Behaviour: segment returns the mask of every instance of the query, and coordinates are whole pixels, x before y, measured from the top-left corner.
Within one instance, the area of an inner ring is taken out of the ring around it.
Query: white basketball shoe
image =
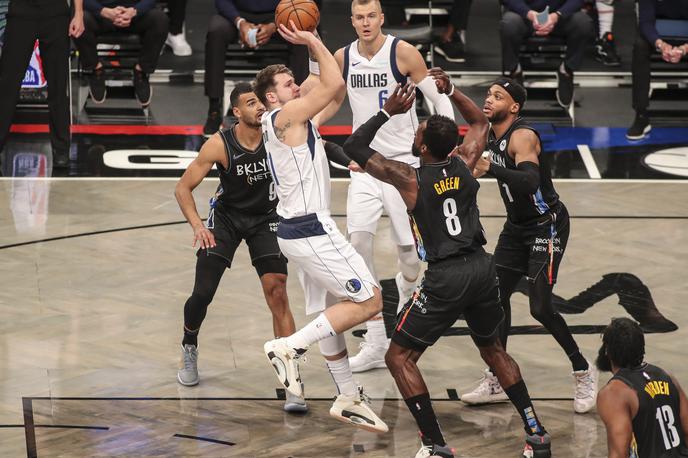
[[[489,369],[485,369],[484,375],[479,384],[473,391],[463,394],[460,397],[461,401],[467,404],[472,405],[493,403],[509,401],[509,399],[499,383],[497,378]]]

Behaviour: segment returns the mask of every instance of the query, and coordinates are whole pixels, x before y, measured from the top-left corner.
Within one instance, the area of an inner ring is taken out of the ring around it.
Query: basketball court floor
[[[0,455],[4,457],[99,456],[334,457],[412,457],[418,449],[417,429],[386,369],[354,376],[371,398],[375,410],[391,426],[388,433],[377,436],[337,422],[327,414],[336,390],[315,345],[302,369],[310,412],[301,416],[282,412],[282,393],[261,348],[271,336],[271,319],[245,248],[239,248],[232,269],[225,274],[199,338],[200,385],[188,388],[176,383],[184,303],[192,288],[195,262],[191,229],[183,222],[173,195],[175,178],[2,178],[0,182],[0,313]],[[587,358],[594,358],[600,343],[600,332],[613,316],[634,316],[647,331],[647,360],[671,371],[688,387],[685,347],[688,255],[688,186],[682,181],[560,179],[555,183],[572,216],[571,237],[556,289],[557,303]],[[520,421],[510,404],[474,408],[463,405],[456,394],[474,387],[484,367],[461,320],[420,362],[448,442],[463,457],[519,456],[523,436]],[[545,334],[528,313],[526,295],[514,294],[514,335],[508,348],[520,365],[542,420],[552,435],[554,457],[606,457],[605,430],[596,413],[574,415],[572,405],[573,385],[569,363],[551,336]],[[479,203],[491,251],[505,218],[494,180],[482,180]],[[397,269],[387,218],[381,219],[376,242],[376,266],[381,279],[392,279]],[[334,179],[332,211],[341,230],[345,228],[346,178]],[[288,292],[297,327],[307,323],[302,292],[294,275],[290,276]],[[201,214],[218,181],[208,178],[195,192]],[[394,282],[382,281],[387,312],[396,305]],[[356,331],[346,338],[353,354],[362,340]]]

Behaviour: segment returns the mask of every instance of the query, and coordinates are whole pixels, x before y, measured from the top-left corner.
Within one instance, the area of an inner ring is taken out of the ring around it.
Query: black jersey
[[[479,184],[461,159],[452,157],[447,160],[439,163],[423,165],[416,170],[418,185],[418,193],[415,207],[409,214],[419,257],[424,261],[431,263],[447,258],[472,253],[486,243],[483,230],[479,220],[479,213],[476,200]]]
[[[540,182],[539,187],[535,194],[516,193],[510,189],[507,183],[498,180],[499,189],[507,211],[507,217],[513,224],[526,225],[537,221],[558,203],[559,197],[554,188],[551,177],[551,171],[547,155],[543,154],[541,141],[541,151],[539,158],[539,168]],[[524,119],[518,117],[501,138],[497,139],[493,131],[489,132],[487,147],[491,152],[491,161],[500,166],[510,169],[517,169],[514,159],[508,153],[508,148],[511,135],[518,129],[530,129],[540,138],[536,130],[529,126]]]
[[[256,151],[246,150],[238,141],[235,134],[236,124],[228,128],[220,131],[225,147],[228,163],[228,169],[224,168],[222,164],[216,163],[219,171],[220,183],[216,195],[211,201],[211,207],[230,211],[235,210],[250,214],[268,214],[274,211],[278,203],[273,181],[268,165],[266,149],[262,140]]]
[[[680,415],[680,397],[677,389],[669,376],[661,368],[649,364],[645,364],[635,369],[620,369],[611,380],[620,380],[637,392],[639,403],[639,409],[632,423],[634,437],[632,442],[630,456],[640,458],[660,458],[679,457],[678,452],[684,441]]]

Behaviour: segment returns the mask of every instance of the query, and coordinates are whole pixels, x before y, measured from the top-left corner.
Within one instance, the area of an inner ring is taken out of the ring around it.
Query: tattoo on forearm
[[[285,139],[287,128],[288,130],[291,125],[291,121],[289,120],[281,127],[279,127],[275,126],[275,133],[277,137],[280,141],[284,141]]]

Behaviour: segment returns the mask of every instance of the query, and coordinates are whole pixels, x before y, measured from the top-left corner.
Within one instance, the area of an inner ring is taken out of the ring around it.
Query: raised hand
[[[403,86],[399,83],[393,92],[384,104],[383,109],[391,116],[407,112],[410,108],[414,106],[415,98],[415,84],[408,82]]]
[[[290,19],[290,29],[283,25],[285,24],[280,24],[278,30],[281,36],[287,41],[293,44],[302,45],[308,45],[312,40],[317,39],[313,33],[308,31],[304,31],[297,29],[294,22]]]
[[[434,67],[428,70],[428,76],[432,77],[439,93],[444,94],[450,95],[453,88],[450,78],[440,67]]]

